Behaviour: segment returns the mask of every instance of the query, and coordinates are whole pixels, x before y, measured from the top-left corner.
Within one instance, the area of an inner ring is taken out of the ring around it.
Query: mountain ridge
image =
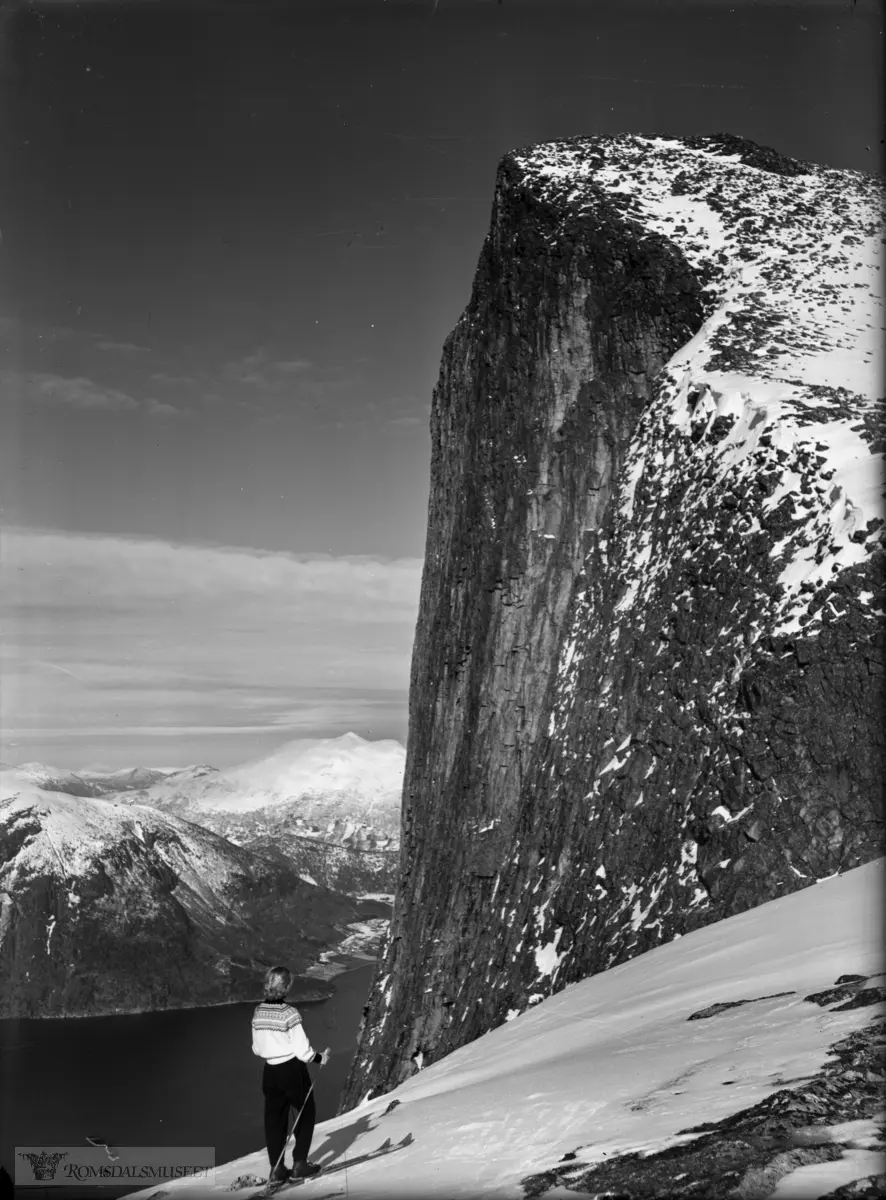
[[[293,866],[255,854],[206,829],[144,805],[41,790],[26,776],[6,771],[0,779],[0,979],[0,1016],[98,1015],[229,1002],[260,994],[263,971],[278,960],[291,963],[302,998],[322,998],[332,989],[304,975],[328,947],[344,938],[359,916],[357,905],[346,897],[304,881]]]
[[[260,971],[274,961],[289,961],[298,975],[296,991],[303,1000],[328,995],[337,960],[351,952],[372,953],[385,927],[386,904],[357,898],[392,894],[396,884],[403,748],[393,741],[373,743],[351,733],[332,739],[294,739],[271,754],[224,772],[205,763],[176,769],[134,768],[71,771],[35,761],[0,771],[0,962],[5,978],[0,994],[0,1015],[79,1015],[232,1002],[260,992]],[[157,969],[144,979],[134,958]]]
[[[245,846],[261,849],[271,843],[304,864],[310,861],[309,872],[327,886],[348,892],[393,892],[399,863],[399,834],[404,748],[394,740],[371,742],[351,733],[335,739],[295,739],[260,759],[226,769],[187,768],[128,794],[134,799],[195,822]]]
[[[798,162],[726,134],[699,138],[628,135],[565,140],[514,151],[498,167],[492,217],[466,310],[446,342],[431,415],[432,453],[427,548],[412,666],[399,892],[343,1107],[391,1088],[412,1073],[416,1054],[432,1063],[565,985],[618,964],[663,942],[872,858],[882,847],[883,507],[880,491],[886,403],[881,394],[883,186],[875,177]]]
[[[394,738],[370,741],[350,732],[335,738],[292,739],[269,754],[225,769],[199,763],[179,768],[123,768],[112,771],[92,770],[70,771],[34,761],[11,768],[28,776],[35,785],[73,795],[100,797],[119,796],[124,803],[142,803],[193,821],[239,844],[262,849],[271,838],[286,843],[294,861],[311,863],[310,869],[328,887],[355,895],[358,891],[393,892],[399,855],[399,831],[404,749]],[[339,852],[329,852],[325,868],[321,860],[324,846],[339,846]]]

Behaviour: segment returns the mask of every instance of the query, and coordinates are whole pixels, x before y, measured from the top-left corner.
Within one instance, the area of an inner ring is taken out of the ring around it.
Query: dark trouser
[[[311,1087],[311,1078],[306,1065],[297,1058],[275,1065],[266,1062],[264,1067],[262,1088],[265,1099],[265,1128],[266,1142],[271,1168],[275,1166],[283,1150],[287,1137],[289,1108],[293,1107],[297,1113],[302,1110],[295,1132],[294,1162],[307,1160],[314,1129],[316,1114],[313,1091],[308,1092]]]

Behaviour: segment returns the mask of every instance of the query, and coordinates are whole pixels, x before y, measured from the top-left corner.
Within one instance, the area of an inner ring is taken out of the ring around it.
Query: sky
[[[43,761],[72,768],[242,762],[294,737],[406,737],[408,679],[425,537],[430,449],[427,420],[443,342],[465,305],[488,222],[497,162],[510,149],[557,137],[625,132],[736,133],[795,156],[842,168],[882,170],[882,13],[873,0],[785,4],[624,0],[608,6],[557,0],[204,0],[74,3],[7,5],[0,20],[0,552],[5,591],[0,687],[0,758],[7,762]]]

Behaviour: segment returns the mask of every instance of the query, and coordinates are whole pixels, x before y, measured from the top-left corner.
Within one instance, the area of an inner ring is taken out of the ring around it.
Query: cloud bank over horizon
[[[241,758],[235,743],[251,736],[267,748],[295,737],[336,736],[351,729],[371,737],[405,737],[409,665],[418,603],[421,559],[367,556],[297,555],[238,547],[11,527],[0,534],[6,598],[2,658],[2,758],[7,761],[43,760],[69,766],[159,764],[158,754],[173,765],[224,758],[227,765]]]

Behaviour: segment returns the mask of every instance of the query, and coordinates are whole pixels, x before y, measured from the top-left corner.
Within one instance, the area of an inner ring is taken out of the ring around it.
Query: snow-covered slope
[[[715,435],[705,474],[687,501],[670,542],[690,523],[697,537],[718,535],[705,501],[725,485],[739,496],[753,480],[775,475],[775,484],[761,507],[766,516],[788,502],[793,518],[771,553],[780,587],[771,635],[819,632],[823,613],[820,594],[839,570],[865,563],[878,546],[885,515],[882,446],[874,427],[883,418],[884,244],[882,180],[855,174],[849,192],[846,173],[801,163],[787,181],[784,174],[752,169],[736,179],[735,165],[756,166],[738,141],[734,153],[711,154],[710,140],[635,137],[619,139],[618,153],[605,162],[584,145],[545,144],[515,161],[541,183],[542,195],[571,189],[576,213],[593,209],[601,192],[647,231],[677,244],[697,276],[705,280],[705,323],[668,362],[655,408],[642,422],[627,460],[620,512],[629,522],[640,483],[648,500],[674,491],[698,442]],[[627,613],[655,588],[671,547],[648,522],[636,528],[627,548],[632,576],[618,610]],[[760,522],[741,516],[744,537],[760,532]],[[582,197],[583,184],[590,179],[599,191]],[[692,438],[685,450],[673,436],[676,431]],[[867,592],[861,603],[877,608],[881,601]]]
[[[369,815],[378,807],[384,810],[394,806],[399,810],[405,749],[395,740],[368,741],[353,733],[347,733],[338,738],[291,741],[272,754],[229,771],[228,778],[253,794],[253,805],[264,795],[312,798],[339,796],[358,799],[364,812]]]
[[[861,1043],[883,1042],[883,859],[682,937],[565,990],[415,1075],[393,1091],[317,1127],[312,1158],[336,1170],[305,1185],[305,1200],[348,1194],[350,1200],[438,1197],[448,1200],[520,1200],[527,1195],[562,1200],[588,1193],[660,1198],[682,1196],[815,1197],[850,1181],[883,1172],[882,1086],[857,1069]],[[217,1169],[215,1185],[175,1183],[146,1194],[191,1200],[228,1194],[237,1179],[243,1189],[267,1176],[267,1155],[261,1151]],[[386,1142],[392,1151],[374,1163],[358,1160]],[[852,976],[847,986],[828,991],[843,976]]]
[[[262,968],[275,959],[303,972],[344,936],[359,914],[347,899],[305,881],[291,864],[261,858],[192,823],[142,804],[42,789],[34,784],[34,771],[0,771],[0,1016],[86,1015],[225,1002],[257,994]],[[305,994],[327,989],[305,985]]]
[[[113,791],[121,792],[141,789],[163,780],[173,773],[173,769],[134,767],[105,772],[91,771],[82,772],[81,777],[90,784],[100,787],[106,792]]]
[[[30,762],[14,766],[0,762],[0,773],[15,772],[21,782],[43,790],[63,793],[76,796],[102,796],[108,789],[103,777],[89,776],[37,762]]]

